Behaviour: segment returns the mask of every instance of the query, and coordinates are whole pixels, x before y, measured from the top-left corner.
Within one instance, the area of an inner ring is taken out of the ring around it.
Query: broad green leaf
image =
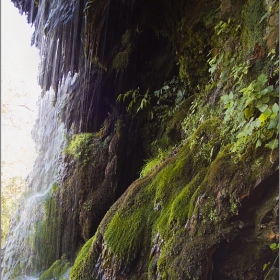
[[[268,103],[270,99],[270,97],[269,96],[266,96],[262,97],[262,99],[258,102],[267,103]]]
[[[273,129],[277,127],[278,122],[278,118],[275,118],[271,119],[271,120],[267,128],[268,129]]]
[[[223,95],[221,98],[221,99],[226,105],[229,101],[229,97],[226,93],[226,95]]]
[[[261,121],[262,122],[266,122],[264,121],[268,118],[262,113],[259,117],[259,118]]]
[[[268,79],[267,80],[267,75],[262,73],[262,75],[261,73],[258,77],[258,82],[259,80],[260,84],[265,85],[267,83]]]
[[[178,104],[182,101],[183,97],[177,97],[175,101],[176,104]]]
[[[272,140],[267,144],[265,146],[271,149],[272,150],[273,150],[278,147],[278,139],[273,139],[275,140]]]
[[[279,244],[273,243],[269,246],[271,250],[275,250],[279,248]]]
[[[253,110],[250,110],[250,107],[246,108],[245,107],[244,114],[246,119],[249,120],[253,115]]]
[[[170,86],[166,85],[161,89],[166,90],[170,88],[168,87]]]
[[[228,98],[230,99],[228,100],[233,100],[233,92],[230,92]]]
[[[274,103],[273,107],[272,108],[273,113],[277,113],[279,111],[279,107],[277,103]]]
[[[272,110],[269,108],[268,108],[262,113],[264,114],[268,117],[272,114]]]
[[[250,93],[254,91],[254,87],[252,83],[247,87],[242,89],[239,91],[243,93],[246,94]]]
[[[177,97],[180,98],[178,97],[183,97],[183,93],[180,89],[177,93]]]
[[[259,94],[260,95],[266,95],[269,91],[269,89],[267,88],[263,89]]]
[[[262,142],[258,139],[256,143],[256,148],[260,147],[262,143]]]
[[[268,107],[268,105],[266,104],[257,104],[257,108],[261,111],[259,112],[264,112]]]
[[[256,128],[260,127],[262,122],[261,121],[258,117],[255,121],[255,127],[258,127]]]
[[[254,98],[253,98],[249,96],[248,96],[247,100],[246,98],[245,107],[246,107],[254,101]]]

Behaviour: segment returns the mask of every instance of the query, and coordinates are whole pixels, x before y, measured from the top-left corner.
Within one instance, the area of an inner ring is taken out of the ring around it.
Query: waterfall
[[[57,231],[52,233],[51,239],[45,240],[45,236],[39,236],[42,229],[42,221],[47,219],[49,205],[54,194],[54,189],[60,187],[65,171],[63,151],[66,147],[72,134],[96,130],[100,125],[100,121],[96,121],[93,115],[100,115],[100,111],[92,109],[97,107],[96,98],[100,89],[100,79],[104,70],[99,65],[92,66],[91,55],[85,55],[84,50],[81,46],[81,38],[85,28],[83,24],[83,14],[85,7],[85,2],[76,0],[68,1],[40,1],[39,6],[37,1],[28,1],[12,0],[21,13],[26,13],[28,22],[34,24],[35,28],[32,41],[39,50],[41,61],[39,68],[38,81],[42,89],[41,99],[38,101],[39,113],[32,135],[36,145],[38,156],[34,164],[33,170],[28,177],[28,190],[21,198],[18,209],[13,217],[9,233],[1,255],[1,279],[5,280],[18,278],[22,279],[30,277],[37,277],[41,271],[47,269],[52,262],[61,257],[65,244],[61,244],[61,226],[59,220],[56,221]],[[76,227],[74,220],[69,226]],[[58,217],[62,210],[58,209]],[[105,110],[101,115],[107,114]],[[45,248],[39,248],[43,244]]]
[[[1,266],[3,280],[28,277],[37,277],[65,254],[67,259],[73,262],[78,251],[87,240],[93,236],[100,222],[110,207],[136,177],[143,157],[141,139],[134,136],[140,124],[131,120],[129,116],[124,115],[125,107],[115,103],[118,94],[136,86],[141,79],[141,75],[134,80],[137,75],[135,71],[125,72],[126,79],[119,79],[116,69],[112,68],[112,62],[121,49],[122,35],[131,33],[126,31],[130,27],[123,23],[115,28],[120,21],[119,14],[115,12],[120,3],[108,0],[98,2],[82,0],[44,0],[40,1],[28,0],[12,0],[22,13],[26,13],[28,21],[36,27],[31,41],[39,50],[41,62],[39,68],[38,80],[42,90],[39,105],[39,114],[33,132],[33,137],[36,142],[38,157],[30,174],[28,191],[22,198],[18,209],[13,219],[12,226],[2,253]],[[88,165],[84,166],[63,154],[72,134],[91,133],[91,137]],[[130,17],[130,3],[120,15]],[[136,158],[132,164],[127,164],[127,159]],[[127,171],[117,176],[117,173],[124,169]]]
[[[71,87],[76,81],[78,74],[73,77],[69,74],[62,82],[58,89],[56,105],[53,107],[52,102],[55,97],[55,93],[52,89],[46,92],[39,103],[39,115],[33,130],[33,137],[36,143],[38,156],[34,164],[33,170],[28,177],[29,183],[28,191],[22,197],[17,211],[14,216],[9,234],[1,255],[1,279],[5,280],[12,279],[16,276],[18,271],[20,271],[20,279],[37,271],[37,250],[34,237],[38,223],[44,219],[45,211],[44,204],[50,196],[53,185],[59,181],[63,160],[63,156],[62,152],[67,144],[67,133],[64,125],[60,117],[67,103],[72,96]]]

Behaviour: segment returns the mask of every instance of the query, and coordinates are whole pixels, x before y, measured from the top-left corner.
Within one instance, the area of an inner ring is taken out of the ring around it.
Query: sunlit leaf
[[[265,85],[267,83],[268,79],[267,80],[267,75],[262,73],[262,75],[261,73],[258,77],[258,82],[259,80],[260,84]]]
[[[272,262],[270,262],[266,263],[263,265],[263,270],[264,272],[271,263]]]
[[[253,114],[252,109],[251,111],[249,106],[248,108],[245,108],[244,113],[244,115],[247,120],[251,118]]]
[[[273,243],[269,246],[271,250],[275,250],[279,248],[279,244],[275,243]]]
[[[273,113],[277,113],[279,110],[279,105],[276,103],[275,102],[272,108]]]
[[[268,108],[262,113],[264,114],[268,117],[272,114],[272,110],[269,108]]]
[[[262,143],[260,140],[257,140],[256,144],[256,148],[260,147]]]
[[[266,104],[262,104],[256,107],[261,111],[259,112],[264,112],[268,107],[268,105]]]
[[[257,128],[261,126],[261,122],[262,123],[260,119],[257,118],[255,121],[255,127],[257,127]]]
[[[268,143],[265,145],[267,147],[273,150],[278,147],[278,139],[274,139],[272,140]]]
[[[223,95],[221,98],[221,99],[226,105],[229,101],[229,96],[227,95]]]
[[[272,129],[277,127],[278,122],[278,118],[273,118],[270,122],[267,128],[268,129]]]

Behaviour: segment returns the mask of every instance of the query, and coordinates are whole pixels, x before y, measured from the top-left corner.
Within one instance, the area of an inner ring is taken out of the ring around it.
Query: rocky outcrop
[[[38,196],[42,198],[30,213],[37,213],[36,209],[42,209],[35,218],[24,224],[21,210],[11,231],[24,227],[28,233],[20,241],[20,247],[15,245],[12,231],[5,249],[2,263],[5,279],[27,274],[45,277],[63,277],[55,274],[60,263],[65,278],[78,279],[259,279],[266,277],[275,278],[278,271],[276,249],[278,242],[278,113],[278,39],[275,32],[278,6],[277,2],[252,0],[240,1],[152,1],[37,1],[12,0],[35,26],[33,42],[40,50],[41,58],[39,81],[42,88],[41,112],[35,129],[39,156],[30,182],[31,198]],[[22,257],[27,255],[34,260],[27,263]],[[73,264],[69,274],[69,262]]]

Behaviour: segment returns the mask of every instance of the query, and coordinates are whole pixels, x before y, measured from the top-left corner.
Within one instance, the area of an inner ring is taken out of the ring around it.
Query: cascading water
[[[40,231],[46,231],[46,225],[42,224],[42,220],[49,222],[52,199],[55,195],[54,190],[62,184],[65,165],[63,152],[67,145],[72,134],[95,129],[100,126],[100,120],[97,124],[93,116],[101,113],[92,109],[96,104],[96,93],[99,89],[102,70],[98,67],[92,67],[91,56],[84,57],[84,52],[81,48],[81,33],[83,29],[81,18],[85,7],[84,1],[40,1],[40,5],[35,1],[23,1],[13,0],[21,12],[25,12],[29,22],[35,24],[35,31],[32,41],[39,48],[41,60],[39,75],[39,83],[42,89],[41,99],[38,103],[39,109],[39,115],[33,130],[33,136],[37,148],[38,156],[28,180],[29,190],[22,198],[17,211],[14,216],[8,237],[1,254],[1,279],[5,280],[12,279],[30,279],[39,275],[41,271],[46,270],[54,261],[62,256],[62,252],[73,251],[77,250],[73,244],[63,244],[62,238],[71,242],[75,236],[77,221],[70,219],[67,226],[69,233],[73,232],[72,237],[59,228],[62,209],[57,209],[58,220],[54,222],[54,231],[46,238]],[[75,201],[72,210],[77,206],[75,188],[71,195]],[[74,185],[79,187],[79,179]],[[81,68],[82,76],[78,73]]]
[[[56,106],[52,107],[52,103],[55,93],[51,90],[46,92],[39,105],[39,116],[34,128],[33,134],[37,147],[38,157],[34,165],[33,171],[29,176],[29,190],[22,198],[18,209],[14,216],[10,231],[2,252],[1,267],[1,279],[13,279],[17,276],[17,272],[21,270],[20,279],[37,271],[37,250],[34,238],[34,234],[39,223],[44,219],[45,211],[44,204],[50,196],[53,185],[59,180],[59,175],[63,158],[62,152],[66,146],[67,142],[67,132],[59,116],[65,105],[71,96],[71,91],[69,88],[75,83],[77,76],[72,77],[69,75],[62,83],[58,90]]]
[[[29,177],[29,193],[25,195],[13,220],[13,224],[2,254],[2,280],[39,276],[41,272],[45,271],[57,260],[67,258],[72,264],[82,245],[95,234],[96,230],[105,214],[115,201],[136,177],[144,156],[142,139],[137,136],[141,121],[133,120],[126,113],[124,105],[114,104],[118,95],[138,86],[144,76],[139,75],[135,70],[138,63],[147,77],[145,67],[149,67],[144,52],[140,51],[140,59],[136,54],[132,55],[133,50],[132,37],[141,36],[136,25],[132,28],[130,24],[138,15],[140,3],[123,1],[49,0],[12,0],[21,12],[26,13],[29,23],[34,23],[35,31],[32,41],[40,51],[41,62],[39,72],[39,83],[42,89],[41,99],[38,104],[40,112],[33,133],[39,155],[34,165],[33,171]],[[73,133],[85,138],[90,134],[84,150],[71,157],[63,152],[67,146]],[[133,71],[125,71],[122,64],[112,63],[124,54]],[[149,32],[142,45],[148,43],[151,37]]]

